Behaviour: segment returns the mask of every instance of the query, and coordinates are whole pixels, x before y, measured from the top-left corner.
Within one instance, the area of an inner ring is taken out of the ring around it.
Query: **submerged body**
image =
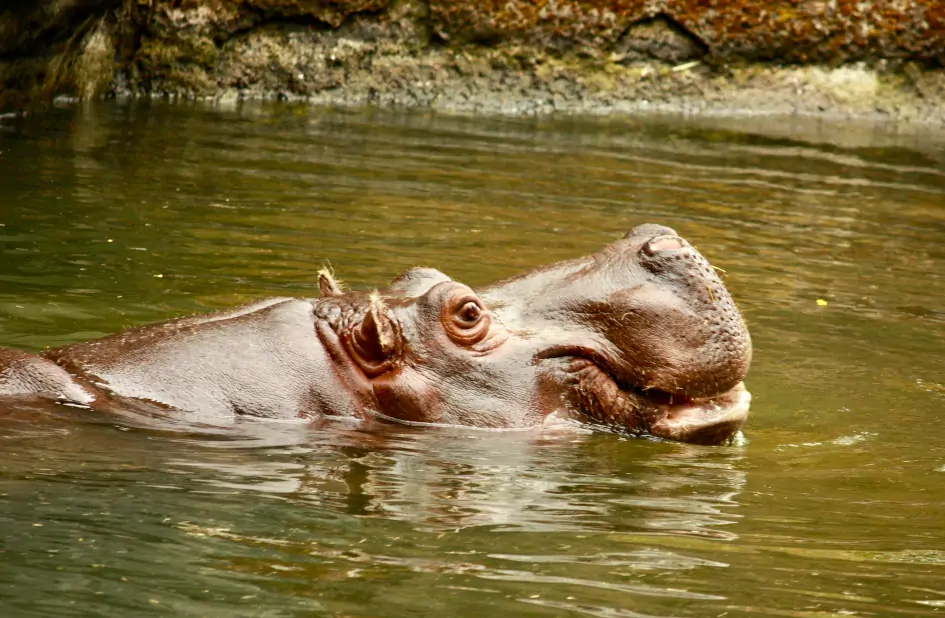
[[[750,398],[742,383],[752,357],[749,334],[727,291],[708,262],[670,228],[645,224],[630,231],[623,239],[590,256],[547,266],[475,292],[435,269],[409,269],[384,290],[370,294],[342,291],[326,272],[320,274],[321,299],[269,299],[219,313],[177,319],[34,355],[0,348],[0,397],[52,397],[103,409],[125,400],[144,400],[171,409],[216,416],[243,415],[274,418],[377,418],[399,423],[501,428],[533,427],[563,415],[633,433],[701,443],[719,443],[731,437],[745,422]]]

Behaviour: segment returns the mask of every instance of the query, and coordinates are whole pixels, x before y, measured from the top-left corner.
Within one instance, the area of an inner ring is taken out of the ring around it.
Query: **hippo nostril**
[[[625,239],[635,237],[675,236],[677,236],[676,231],[666,226],[656,224],[646,223],[637,226],[628,231],[624,237]]]
[[[664,235],[652,239],[643,246],[643,250],[647,255],[652,256],[662,251],[675,250],[681,249],[687,246],[684,240],[674,235],[669,237]]]

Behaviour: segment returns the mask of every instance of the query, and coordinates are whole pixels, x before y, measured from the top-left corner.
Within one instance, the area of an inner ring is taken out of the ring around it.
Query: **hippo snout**
[[[663,226],[644,225],[634,228],[634,236],[639,239],[639,247],[632,247],[633,258],[645,272],[646,283],[627,300],[645,318],[627,326],[649,334],[644,336],[656,362],[639,375],[644,387],[691,398],[711,397],[730,390],[742,381],[747,373],[751,358],[751,340],[746,326],[730,294],[715,269],[704,256],[687,241]]]

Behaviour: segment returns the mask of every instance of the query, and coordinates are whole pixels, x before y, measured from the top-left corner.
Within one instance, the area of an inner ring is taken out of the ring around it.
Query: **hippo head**
[[[361,398],[381,418],[399,422],[493,428],[529,427],[566,416],[632,433],[706,444],[721,443],[737,432],[747,417],[750,397],[742,384],[752,356],[748,331],[724,285],[706,259],[670,228],[648,224],[635,227],[623,239],[590,256],[557,263],[476,291],[432,269],[412,269],[394,281],[390,288],[372,299],[334,331],[362,391]]]

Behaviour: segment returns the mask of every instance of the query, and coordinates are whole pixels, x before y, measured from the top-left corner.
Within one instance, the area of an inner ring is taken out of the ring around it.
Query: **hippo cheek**
[[[405,423],[439,424],[443,422],[445,405],[441,396],[441,391],[433,386],[430,380],[421,373],[411,368],[399,368],[375,378],[372,382],[374,393],[378,403],[380,416],[392,422]]]
[[[491,372],[444,375],[411,369],[396,371],[375,380],[373,384],[381,418],[390,422],[490,429],[507,429],[533,427],[541,424],[547,414],[554,406],[542,405],[548,393],[536,388],[535,376],[519,371],[509,371],[517,380],[511,380]]]

